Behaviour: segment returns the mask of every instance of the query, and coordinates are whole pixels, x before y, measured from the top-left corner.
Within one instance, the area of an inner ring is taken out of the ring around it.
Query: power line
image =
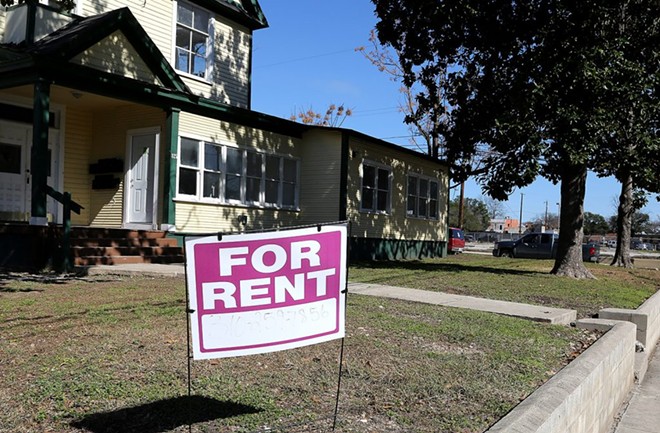
[[[282,65],[297,62],[299,62],[311,59],[330,56],[334,55],[341,54],[348,52],[354,52],[354,49],[346,49],[342,50],[324,53],[318,54],[297,58],[289,59],[274,63],[263,65],[254,65],[254,69],[256,70],[261,68],[265,68]]]

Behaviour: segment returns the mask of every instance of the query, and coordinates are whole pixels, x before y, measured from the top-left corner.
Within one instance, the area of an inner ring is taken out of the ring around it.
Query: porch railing
[[[62,193],[53,189],[51,186],[47,186],[46,190],[46,194],[63,205],[63,233],[61,249],[61,269],[68,274],[73,268],[73,263],[71,255],[70,243],[71,225],[71,212],[75,212],[76,214],[80,214],[83,208],[80,204],[72,200],[71,193],[67,192]]]

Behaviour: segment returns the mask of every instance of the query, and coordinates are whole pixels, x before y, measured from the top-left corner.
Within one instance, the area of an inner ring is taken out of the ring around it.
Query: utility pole
[[[519,234],[522,234],[522,228],[523,220],[522,222],[523,216],[523,200],[524,194],[522,193],[519,195],[521,196],[520,205],[519,225]]]
[[[461,181],[460,190],[459,202],[458,211],[458,228],[459,228],[463,229],[464,221],[464,181]]]
[[[544,227],[547,228],[548,212],[548,201],[545,201],[545,210],[544,223]]]

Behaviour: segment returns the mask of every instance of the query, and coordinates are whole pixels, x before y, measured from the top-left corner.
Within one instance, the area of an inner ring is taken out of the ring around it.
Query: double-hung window
[[[244,164],[243,157],[243,150],[232,148],[226,148],[226,175],[225,198],[226,201],[242,202],[241,186],[243,182],[243,168]]]
[[[262,177],[263,173],[262,166],[263,159],[262,154],[250,151],[247,151],[246,166],[246,187],[245,185],[246,194],[245,201],[248,203],[260,204],[262,201],[261,195],[262,187]]]
[[[203,197],[212,198],[219,198],[221,194],[222,164],[222,147],[213,143],[203,143],[204,149],[204,161],[203,184]]]
[[[228,203],[264,207],[297,208],[297,193],[299,182],[298,160],[292,158],[253,151],[182,137],[180,141],[178,177],[178,197],[213,203]]]
[[[427,177],[417,175],[409,174],[407,184],[407,216],[428,219],[438,219],[438,201],[439,185],[438,181]]]
[[[190,195],[194,196],[198,195],[199,183],[198,177],[200,166],[200,160],[199,149],[200,145],[199,141],[183,138],[180,142],[178,180],[178,195]]]
[[[368,162],[364,162],[362,166],[361,210],[370,212],[389,213],[390,209],[390,180],[391,168]]]
[[[175,68],[180,71],[205,79],[208,77],[210,65],[210,47],[211,47],[209,30],[210,26],[210,16],[209,12],[185,2],[179,1],[177,5],[176,40]]]

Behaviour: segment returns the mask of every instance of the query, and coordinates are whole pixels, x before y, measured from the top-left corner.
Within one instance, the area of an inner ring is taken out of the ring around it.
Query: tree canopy
[[[470,198],[466,198],[464,202],[464,211],[462,228],[466,231],[485,231],[488,227],[490,221],[490,217],[488,209],[485,203],[478,199]],[[459,227],[459,211],[460,201],[458,197],[450,201],[449,206],[449,225],[453,227]]]
[[[459,177],[476,174],[485,191],[494,198],[504,199],[517,187],[528,185],[539,175],[561,184],[561,226],[558,254],[553,273],[578,277],[591,277],[581,261],[583,209],[587,169],[604,173],[615,149],[622,145],[616,134],[622,121],[613,126],[610,96],[617,94],[618,114],[629,112],[640,99],[658,102],[657,47],[658,37],[657,12],[660,0],[628,0],[624,3],[628,26],[624,33],[619,26],[622,2],[612,0],[531,0],[526,2],[467,0],[373,0],[379,20],[376,27],[379,41],[399,53],[405,83],[421,82],[430,91],[418,95],[418,104],[429,112],[439,105],[427,95],[446,95],[449,106],[445,143],[449,160],[457,169]],[[641,159],[657,155],[657,127],[643,116],[627,117],[643,134],[645,140],[634,142]],[[631,66],[609,51],[614,46],[636,62],[637,81],[643,84],[635,91],[617,82]],[[475,160],[480,162],[480,171],[473,171]]]
[[[584,217],[584,233],[587,235],[603,235],[607,234],[610,230],[610,225],[605,218],[601,215],[588,212],[585,212]]]

